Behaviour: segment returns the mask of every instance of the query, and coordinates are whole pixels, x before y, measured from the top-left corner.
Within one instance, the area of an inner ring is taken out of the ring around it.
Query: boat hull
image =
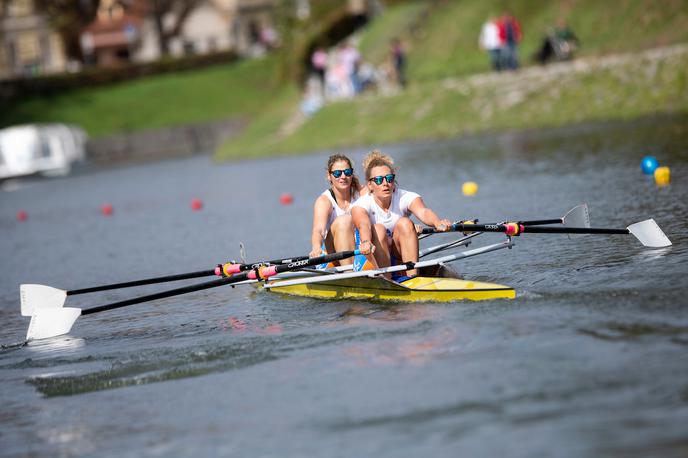
[[[345,299],[362,299],[376,301],[411,302],[452,302],[466,300],[474,301],[500,299],[512,299],[516,297],[515,289],[507,286],[491,283],[474,281],[451,277],[423,276],[417,276],[401,284],[379,277],[360,277],[286,286],[279,286],[280,281],[272,281],[269,291],[281,294],[322,299],[340,300]]]

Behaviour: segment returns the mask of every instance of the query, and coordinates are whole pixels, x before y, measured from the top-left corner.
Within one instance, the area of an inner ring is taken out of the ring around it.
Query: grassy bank
[[[298,115],[298,96],[285,92],[281,102],[267,107],[243,134],[220,147],[217,158],[224,159],[373,145],[389,142],[458,136],[467,133],[559,125],[575,122],[634,118],[653,114],[688,112],[687,55],[685,48],[668,52],[646,50],[678,43],[688,43],[688,1],[682,0],[598,2],[594,0],[552,1],[513,0],[509,6],[522,25],[525,37],[519,51],[525,68],[517,73],[496,75],[490,74],[487,58],[477,47],[477,36],[486,17],[501,13],[503,2],[499,0],[466,0],[449,2],[412,2],[391,8],[366,28],[361,37],[360,46],[366,60],[380,64],[386,59],[389,40],[395,36],[402,36],[408,48],[410,88],[393,96],[365,95],[355,100],[330,104],[296,127],[289,126]],[[540,47],[544,31],[560,17],[566,17],[583,44],[576,62],[542,67],[530,65],[529,58]]]
[[[582,57],[631,52],[679,43],[688,42],[688,0],[618,0],[604,1],[594,0],[558,1],[536,0],[460,0],[443,2],[431,9],[425,20],[417,24],[416,31],[409,31],[409,76],[412,81],[434,80],[454,76],[489,71],[489,65],[485,55],[477,46],[480,29],[487,18],[501,13],[506,4],[521,24],[524,37],[519,50],[522,63],[530,65],[532,56],[540,47],[547,29],[556,23],[558,18],[565,18],[582,43],[578,56]]]
[[[92,136],[209,121],[237,116],[251,117],[263,110],[273,97],[273,93],[278,90],[274,76],[276,64],[275,59],[268,58],[259,60],[250,60],[191,71],[147,77],[103,87],[96,87],[64,92],[53,97],[39,97],[18,101],[0,111],[0,126],[24,123],[57,122],[73,123],[81,126]]]
[[[270,125],[256,123],[238,139],[223,145],[219,154],[223,159],[355,146],[377,145],[396,141],[452,137],[468,133],[558,125],[595,120],[629,119],[654,114],[688,112],[688,48],[681,47],[666,51],[627,55],[616,58],[587,58],[577,62],[524,70],[517,74],[508,74],[460,77],[414,84],[409,90],[391,97],[366,96],[354,101],[326,106],[291,135],[280,135],[277,123]],[[271,112],[273,120],[279,117],[278,110]]]

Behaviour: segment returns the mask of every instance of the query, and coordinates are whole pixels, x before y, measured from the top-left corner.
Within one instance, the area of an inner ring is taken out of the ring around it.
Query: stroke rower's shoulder
[[[319,195],[316,199],[314,203],[314,207],[324,207],[328,206],[331,207],[332,203],[326,191]]]

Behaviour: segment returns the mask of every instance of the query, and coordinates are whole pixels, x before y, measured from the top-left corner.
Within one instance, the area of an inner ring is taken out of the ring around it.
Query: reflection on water
[[[34,351],[39,356],[46,356],[68,354],[70,350],[75,350],[85,346],[86,343],[84,339],[64,336],[54,337],[55,338],[31,341],[27,343],[28,350],[33,353]]]
[[[321,301],[256,292],[250,287],[220,288],[83,317],[68,336],[7,347],[23,339],[29,320],[19,315],[17,287],[20,283],[40,283],[68,289],[209,268],[238,256],[241,241],[253,260],[301,255],[308,251],[313,199],[323,191],[322,169],[327,155],[220,164],[201,157],[128,168],[85,172],[65,178],[11,186],[0,195],[0,263],[0,316],[3,322],[0,357],[3,452],[9,455],[154,455],[166,451],[176,455],[231,456],[235,455],[334,456],[343,453],[353,456],[597,456],[655,449],[676,456],[685,442],[688,321],[688,236],[685,229],[688,212],[688,125],[686,117],[584,126],[382,148],[396,158],[400,186],[420,192],[426,203],[447,219],[480,218],[481,222],[558,218],[575,205],[587,201],[593,227],[624,227],[652,216],[675,245],[666,249],[645,249],[631,236],[522,235],[514,248],[452,263],[466,278],[514,286],[516,300],[430,304],[369,304],[359,301]],[[167,288],[159,286],[70,297],[69,305],[85,308]],[[639,160],[650,152],[671,168],[674,182],[661,190],[640,173]],[[472,240],[471,249],[503,240],[499,234],[484,234]],[[480,191],[469,199],[460,193],[462,182],[477,181]],[[452,234],[424,239],[422,248],[450,241]],[[102,202],[112,202],[116,212],[108,219],[98,212]],[[278,196],[287,191],[295,196],[292,206],[280,205]],[[203,211],[189,211],[191,197],[204,200]],[[13,219],[20,208],[31,215],[24,224]],[[362,149],[350,153],[357,165],[366,151]],[[223,192],[231,182],[234,194]]]
[[[648,262],[660,260],[670,254],[673,248],[674,247],[664,247],[666,248],[650,249],[644,250],[634,254],[633,258],[639,262]]]

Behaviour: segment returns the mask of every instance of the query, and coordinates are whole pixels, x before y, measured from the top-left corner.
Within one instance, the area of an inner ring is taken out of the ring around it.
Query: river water
[[[653,216],[675,245],[667,249],[646,249],[630,236],[577,236],[527,234],[515,240],[516,247],[454,263],[467,277],[515,286],[517,299],[444,304],[390,305],[351,301],[330,302],[277,296],[248,287],[224,287],[81,317],[67,336],[21,345],[29,320],[19,315],[19,283],[41,283],[66,289],[206,269],[237,257],[241,241],[251,261],[307,254],[313,199],[325,188],[324,169],[327,154],[216,164],[207,156],[109,170],[83,170],[68,177],[5,183],[0,196],[0,316],[2,320],[0,362],[0,456],[249,456],[253,457],[472,456],[686,456],[688,452],[688,226],[688,121],[673,117],[629,123],[584,126],[385,147],[397,159],[400,186],[419,192],[438,213],[450,219],[479,217],[481,222],[559,217],[576,204],[588,202],[593,227],[622,227]],[[68,297],[67,305],[84,308],[203,280]],[[640,158],[651,153],[672,170],[672,185],[660,189],[640,171]],[[480,190],[473,198],[460,195],[462,182],[477,181]],[[500,241],[504,236],[486,233],[472,247]],[[293,205],[280,205],[278,196],[285,191],[295,196]],[[423,242],[423,247],[450,239],[451,235],[437,235]],[[203,199],[203,211],[190,211],[192,198]],[[99,209],[108,202],[115,212],[108,218]],[[365,149],[349,151],[359,165]],[[27,222],[14,219],[19,209],[28,212]]]

